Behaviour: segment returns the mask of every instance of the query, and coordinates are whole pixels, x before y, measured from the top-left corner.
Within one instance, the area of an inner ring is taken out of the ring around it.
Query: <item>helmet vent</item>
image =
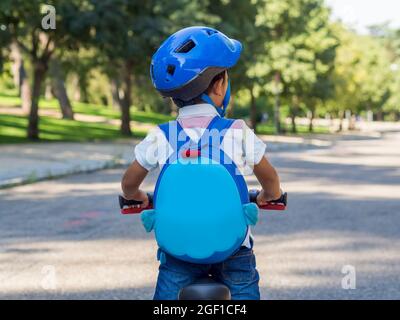
[[[180,46],[174,51],[177,53],[187,53],[195,47],[196,45],[193,40],[188,40]]]
[[[217,30],[209,29],[204,29],[206,33],[210,36],[218,32]]]
[[[167,69],[167,73],[171,75],[172,77],[174,74],[175,70],[175,66],[173,65],[168,65]]]

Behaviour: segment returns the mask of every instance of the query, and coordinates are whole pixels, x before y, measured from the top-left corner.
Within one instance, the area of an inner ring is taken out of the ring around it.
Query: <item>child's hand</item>
[[[133,207],[140,208],[145,208],[149,206],[149,199],[147,193],[141,190],[138,190],[136,193],[130,196],[124,195],[124,198],[128,200],[142,201],[142,204],[133,206]]]
[[[272,196],[268,194],[262,189],[257,196],[256,201],[258,206],[263,206],[267,205],[268,202],[278,199],[280,197],[270,197]]]
[[[132,200],[141,201],[143,204],[134,206],[134,207],[138,208],[142,207],[143,209],[149,205],[149,200],[146,193],[139,189],[140,184],[142,183],[148,172],[147,170],[140,165],[138,161],[135,160],[128,168],[124,174],[121,182],[121,186],[124,197],[128,200]]]

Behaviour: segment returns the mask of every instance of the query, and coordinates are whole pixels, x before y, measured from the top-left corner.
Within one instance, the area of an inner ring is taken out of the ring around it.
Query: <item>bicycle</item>
[[[193,283],[181,289],[178,296],[178,300],[230,300],[231,298],[229,288],[223,284],[213,280],[211,276],[207,276],[199,279]],[[125,215],[130,214],[138,214],[145,210],[153,208],[153,193],[147,193],[149,200],[149,206],[145,208],[136,207],[143,202],[134,200],[128,200],[121,196],[119,198],[120,212]],[[275,210],[282,211],[286,209],[287,205],[287,194],[285,191],[280,198],[269,202],[263,206],[259,206],[259,209],[264,210]],[[257,190],[251,190],[249,193],[250,202],[257,203],[256,201],[259,191]]]

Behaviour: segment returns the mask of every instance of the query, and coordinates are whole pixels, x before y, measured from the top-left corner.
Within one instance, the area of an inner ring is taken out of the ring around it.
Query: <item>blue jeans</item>
[[[196,264],[183,261],[175,258],[159,249],[158,256],[164,255],[160,262],[158,278],[154,296],[154,300],[176,300],[180,289],[192,283],[199,278],[204,277],[210,274],[215,280],[224,284],[230,289],[232,300],[260,300],[259,285],[259,275],[256,269],[256,262],[253,250],[242,246],[238,252],[221,263],[213,264]]]

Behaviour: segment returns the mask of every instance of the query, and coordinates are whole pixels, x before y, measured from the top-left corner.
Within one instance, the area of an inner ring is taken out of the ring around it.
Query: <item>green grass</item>
[[[1,96],[0,94],[0,105],[6,107],[16,107],[21,105],[21,100],[19,97],[7,95],[2,94]]]
[[[93,115],[102,116],[111,119],[121,119],[120,111],[113,108],[109,106],[104,106],[93,104],[78,102],[73,102],[73,110],[78,113],[89,115]],[[135,110],[135,108],[131,108],[131,119],[142,123],[159,124],[166,122],[173,118],[170,116],[161,114],[153,112],[147,112]],[[57,102],[51,106],[58,108]]]
[[[118,138],[122,138],[118,126],[108,124],[83,122],[80,121],[59,119],[42,116],[39,123],[40,137],[41,141],[73,141],[77,142],[90,141],[110,140]],[[9,143],[16,143],[29,142],[26,137],[26,129],[28,122],[27,118],[23,116],[7,115],[0,114],[0,144]],[[134,131],[134,136],[142,138],[146,135],[146,131]]]
[[[67,120],[41,116],[39,124],[40,141],[92,141],[109,140],[124,137],[120,135],[119,126],[103,123],[97,123]],[[0,144],[9,143],[29,142],[26,138],[27,117],[21,116],[0,114]],[[101,116],[110,119],[120,119],[120,112],[112,107],[100,105],[77,102],[72,102],[74,112],[88,115]],[[172,117],[152,112],[148,112],[138,111],[132,108],[131,115],[131,119],[142,123],[157,124],[169,121]],[[13,95],[4,94],[0,94],[0,107],[19,107],[21,103],[21,99]],[[54,99],[46,100],[40,99],[40,109],[50,109],[59,110],[58,100]],[[133,128],[134,137],[144,137],[147,131],[138,131]]]
[[[122,137],[117,126],[109,124],[66,120],[42,116],[39,124],[40,139],[43,141],[86,141],[109,140]],[[11,143],[28,142],[26,136],[27,118],[23,116],[7,115],[0,114],[0,143]],[[120,119],[120,112],[113,107],[79,102],[72,102],[74,112],[87,115],[101,116],[110,119]],[[138,111],[133,107],[131,111],[131,119],[140,123],[158,124],[166,122],[173,118],[167,115],[151,112]],[[10,94],[0,94],[0,107],[16,107],[20,106],[21,102],[20,98]],[[40,99],[40,108],[58,110],[59,108],[57,99],[52,99],[48,100]],[[257,133],[270,135],[275,133],[275,127],[271,124],[260,124],[257,128]],[[329,133],[329,129],[325,127],[314,126],[314,133],[320,134]],[[309,134],[307,126],[297,125],[299,135]],[[143,137],[147,133],[144,131],[134,131],[134,137]],[[288,128],[288,134],[290,134],[290,128]]]
[[[273,125],[265,124],[260,124],[258,125],[257,126],[257,133],[260,134],[268,135],[275,134],[275,127]]]
[[[314,126],[313,130],[314,131],[310,133],[309,130],[308,126],[304,125],[297,125],[297,134],[302,134],[300,135],[308,134],[328,134],[329,132],[329,128],[320,126]],[[259,124],[257,127],[257,133],[260,134],[271,135],[276,133],[275,128],[273,124]],[[291,127],[287,128],[287,132],[290,136],[291,133]]]
[[[88,115],[101,116],[110,119],[121,119],[120,111],[115,109],[110,106],[106,106],[87,103],[77,102],[72,102],[72,105],[74,112],[83,114]],[[131,108],[131,119],[142,123],[157,124],[163,123],[168,121],[173,118],[170,116],[161,114],[153,112],[147,112],[135,110],[135,108]],[[21,99],[18,97],[8,95],[0,94],[0,106],[7,107],[16,107],[21,105]],[[58,100],[54,99],[44,100],[46,99],[40,99],[39,105],[41,109],[50,109],[59,110]]]

